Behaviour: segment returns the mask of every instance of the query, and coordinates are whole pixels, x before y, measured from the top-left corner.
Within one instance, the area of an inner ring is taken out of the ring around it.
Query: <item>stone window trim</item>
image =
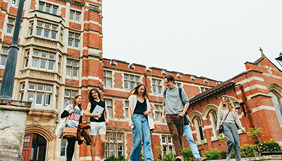
[[[70,9],[70,13],[69,11],[70,15],[69,14],[70,18],[69,16],[70,21],[79,22],[81,22],[81,18],[82,16],[81,12],[76,10]]]
[[[77,95],[79,91],[78,89],[70,89],[66,88],[64,91],[64,105],[63,110],[68,104],[72,104],[74,102],[72,102],[75,95]]]
[[[8,55],[8,47],[2,46],[2,47],[0,55],[0,66],[4,68],[5,68],[6,63]]]
[[[45,13],[56,15],[58,15],[59,10],[59,6],[51,3],[49,1],[48,3],[43,1],[39,1],[37,10],[42,12]]]
[[[76,32],[69,31],[68,36],[68,47],[74,48],[76,49],[80,47],[80,38],[81,40],[80,35],[80,33]]]
[[[113,156],[118,157],[122,155],[125,155],[125,133],[122,131],[108,131],[107,129],[106,136],[106,145],[104,157],[106,158],[112,156],[110,155],[115,155]]]
[[[280,127],[282,128],[282,108],[281,104],[282,100],[281,95],[276,90],[272,90],[267,94],[270,95],[272,100],[274,109],[276,113],[276,116],[274,117],[277,117]]]
[[[162,123],[161,119],[162,117],[163,105],[161,104],[154,104],[155,122],[158,123]]]
[[[125,119],[129,119],[128,114],[129,105],[129,101],[127,100],[125,100],[124,105],[124,111],[125,115],[124,113]]]
[[[200,87],[200,93],[201,93],[211,88],[205,87]]]
[[[59,24],[54,24],[56,23],[49,22],[42,20],[32,20],[31,22],[30,20],[29,31],[29,36],[34,36],[54,41],[57,41],[62,38],[59,38],[61,35],[58,36],[58,33],[62,34],[62,29]]]
[[[123,85],[124,89],[129,90],[131,90],[132,89],[140,83],[141,83],[141,78],[140,76],[126,73],[124,73],[123,78]]]
[[[194,81],[196,81],[196,77],[192,76],[189,78]]]
[[[8,17],[7,21],[6,32],[8,34],[12,35],[14,30],[15,22],[16,19],[13,17]]]
[[[73,59],[67,58],[66,63],[66,78],[77,79],[79,78],[79,73],[80,61],[76,59]]]
[[[30,47],[32,48],[27,48],[23,50],[22,49],[23,59],[22,69],[31,69],[38,70],[50,73],[60,73],[59,68],[61,64],[61,62],[60,57],[61,59],[61,54],[56,52],[54,52],[54,50],[42,48],[34,48]],[[46,64],[46,68],[45,70],[40,68],[40,59],[44,59],[47,60]],[[39,59],[38,62],[38,67],[35,67],[35,64],[32,64],[33,58]],[[47,58],[43,55],[45,57],[41,58],[40,52],[44,52],[47,53]],[[36,54],[36,52],[34,57],[34,51],[37,52],[39,52],[39,54]],[[53,62],[48,62],[48,61],[52,61]],[[50,69],[49,67],[50,64]]]
[[[43,50],[35,49],[26,49],[24,55],[24,68],[29,68],[37,70],[45,71],[50,72],[54,72],[55,70],[56,65],[57,61],[56,62],[57,55],[56,53]]]
[[[162,88],[163,88],[162,83],[162,79],[158,79],[152,78],[152,93],[158,95],[162,95],[163,94],[162,91],[163,91]]]
[[[19,0],[11,0],[11,4],[17,6],[19,2]]]
[[[162,150],[163,156],[164,154],[175,153],[175,151],[171,135],[161,135],[161,140]]]
[[[66,139],[61,139],[61,149],[60,156],[62,157],[66,157],[66,155],[67,143]]]
[[[112,88],[112,83],[113,85],[112,79],[113,81],[112,77],[112,73],[114,72],[108,70],[104,70],[103,73],[103,84],[105,88]]]
[[[26,87],[25,88],[26,84],[25,83],[21,83],[20,93],[24,93],[21,95],[20,94],[20,98],[22,101],[24,97],[23,96],[25,92],[25,90],[22,90],[26,88],[27,90],[26,92],[27,96],[26,100],[33,103],[34,105],[47,107],[51,107],[53,94],[57,94],[54,92],[53,91],[53,85],[49,84],[34,82],[28,82],[28,86]]]
[[[217,111],[213,110],[212,109],[209,113],[210,117],[210,119],[212,126],[212,130],[214,137],[211,139],[216,139],[218,136],[217,132],[216,134],[217,120]]]
[[[107,105],[107,109],[109,114],[109,119],[113,119],[114,117],[114,110],[113,99],[111,98],[104,98],[105,104]]]
[[[204,135],[204,130],[202,124],[202,118],[199,116],[195,116],[192,120],[193,123],[196,129],[197,140],[200,142],[205,140]]]

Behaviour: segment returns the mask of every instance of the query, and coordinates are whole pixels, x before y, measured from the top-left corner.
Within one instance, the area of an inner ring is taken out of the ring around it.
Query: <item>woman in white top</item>
[[[81,124],[82,120],[83,111],[81,107],[82,100],[82,96],[80,95],[76,95],[73,99],[73,103],[66,106],[62,114],[61,113],[61,118],[69,117],[67,121],[67,127],[75,127],[77,128],[80,122]],[[67,148],[67,161],[71,161],[74,153],[75,145],[75,141],[77,140],[80,146],[81,143],[82,145],[82,140],[79,139],[81,138],[69,138],[71,139],[67,139],[68,143]]]
[[[227,156],[226,160],[229,161],[231,160],[231,155],[234,147],[236,161],[240,161],[241,159],[240,143],[239,141],[238,128],[245,132],[238,117],[237,111],[235,111],[235,108],[233,103],[229,96],[223,95],[221,98],[221,102],[218,110],[218,114],[217,127],[216,131],[218,134],[220,125],[223,124],[224,129],[223,132],[227,140]]]
[[[147,161],[154,161],[151,144],[150,130],[150,128],[151,130],[153,125],[151,117],[152,109],[149,102],[146,88],[144,84],[141,83],[134,87],[130,93],[129,102],[128,114],[129,120],[129,125],[132,129],[133,135],[133,145],[130,156],[129,160],[132,161],[139,161],[140,159],[140,155],[142,146],[142,142],[143,140],[144,154],[144,159]],[[151,129],[149,125],[149,123],[151,125]]]

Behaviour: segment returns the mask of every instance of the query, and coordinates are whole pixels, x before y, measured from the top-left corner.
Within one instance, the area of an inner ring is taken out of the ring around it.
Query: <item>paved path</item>
[[[282,161],[282,155],[273,155],[271,156],[265,156],[259,157],[245,158],[240,159],[243,161]],[[225,161],[225,159],[223,160],[212,160],[215,161]],[[231,161],[236,161],[235,159],[231,159]]]

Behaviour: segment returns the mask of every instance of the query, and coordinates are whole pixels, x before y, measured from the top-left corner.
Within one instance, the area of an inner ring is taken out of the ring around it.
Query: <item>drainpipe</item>
[[[238,86],[240,87],[241,92],[243,96],[243,101],[245,105],[247,114],[248,116],[249,121],[251,125],[251,127],[254,127],[253,124],[250,114],[249,109],[247,102],[247,101],[244,90],[243,85]]]

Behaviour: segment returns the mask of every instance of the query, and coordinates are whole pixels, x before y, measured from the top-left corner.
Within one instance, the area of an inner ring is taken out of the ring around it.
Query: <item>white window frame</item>
[[[12,35],[14,31],[15,23],[16,19],[11,17],[8,17],[7,24],[6,32],[7,34],[11,34]],[[8,31],[9,26],[11,29],[11,31]],[[11,22],[13,23],[10,23]]]
[[[64,94],[64,107],[66,107],[66,105],[71,104],[72,104],[72,99],[73,101],[74,96],[78,94],[78,90],[69,89],[65,89]],[[66,92],[70,94],[68,95],[66,95]]]
[[[79,60],[69,59],[67,59],[66,68],[66,77],[71,78],[75,78],[76,80],[79,76]],[[74,74],[75,72],[73,71],[77,71],[77,75],[75,77]],[[70,70],[70,72],[68,75],[68,70]],[[69,63],[70,61],[70,65]],[[75,65],[76,64],[78,65]]]
[[[109,98],[106,98],[104,99],[107,106],[108,111],[109,115],[110,118],[114,118],[114,112],[113,99]]]
[[[35,30],[35,36],[51,40],[58,40],[59,25],[46,22],[41,21],[37,21],[36,23]],[[30,23],[29,30],[29,35],[32,35],[33,33],[33,28],[34,24],[32,20]],[[47,36],[45,36],[45,33],[48,32]],[[55,38],[53,38],[53,34],[55,34]],[[39,31],[40,29],[40,33]]]
[[[41,70],[45,71],[54,72],[56,61],[56,59],[52,59],[48,58],[51,56],[49,55],[54,55],[55,58],[56,58],[56,53],[49,52],[45,51],[41,51],[36,49],[34,49],[32,53],[31,59],[32,58],[31,64],[32,62],[31,67],[32,69]],[[44,62],[45,62],[44,68],[41,67],[41,63]],[[50,63],[52,63],[52,70],[50,70]],[[46,57],[41,56],[46,53],[47,54]],[[27,56],[26,55],[25,60],[29,57]],[[37,63],[35,64],[34,65],[36,59]],[[37,53],[38,53],[38,55],[34,54]],[[37,66],[34,66],[35,65]]]
[[[128,115],[129,105],[129,101],[125,101],[124,104],[124,110],[125,116],[124,114],[125,118],[125,119],[129,119]]]
[[[112,86],[112,71],[104,70],[103,73],[104,83],[104,87],[109,88],[113,87]],[[107,83],[109,80],[110,84]],[[109,76],[108,74],[109,72]]]
[[[106,147],[104,156],[106,157],[106,158],[111,156],[113,154],[116,157],[123,155],[125,155],[125,133],[121,132],[119,132],[107,131],[106,136]],[[119,145],[122,145],[122,151],[120,152],[123,152],[119,155],[120,150],[118,148]],[[114,147],[113,149],[109,149],[111,145],[114,145]],[[121,140],[119,136],[119,135],[121,135]],[[111,152],[112,150],[112,153]]]
[[[134,88],[136,86],[141,82],[141,77],[137,75],[135,75],[124,73],[123,77],[124,89],[130,90]],[[126,88],[126,83],[128,83],[127,87]],[[127,80],[126,78],[127,76]],[[131,79],[132,78],[134,79]],[[134,86],[131,86],[132,85]]]
[[[50,14],[58,15],[59,7],[59,6],[49,3],[43,2],[44,1],[39,1],[38,6],[37,10],[38,9],[40,11]],[[50,7],[50,10],[51,11],[47,12],[47,5],[51,6]],[[43,4],[43,6],[42,10],[40,9],[40,5]],[[56,11],[54,14],[54,10],[56,7]]]
[[[166,154],[172,153],[176,152],[175,151],[173,144],[171,135],[161,135],[162,139],[161,138],[162,150],[163,155]],[[165,138],[165,142],[163,142],[163,138]],[[166,153],[165,153],[164,148],[166,148]],[[171,142],[169,142],[169,137],[170,139]],[[172,149],[172,151],[169,150]]]
[[[162,94],[162,88],[163,88],[162,84],[162,80],[158,79],[152,78],[152,93],[159,95]]]
[[[154,104],[155,116],[155,121],[157,122],[161,122],[159,123],[163,122],[161,120],[162,116],[163,106],[160,104]]]
[[[5,66],[7,61],[8,53],[8,48],[6,47],[2,47],[0,55],[0,66],[6,67]],[[3,63],[2,61],[3,59]]]
[[[68,38],[68,46],[71,47],[76,48],[80,48],[80,34],[78,33],[73,32],[69,31]],[[78,45],[76,45],[77,42]],[[71,45],[70,43],[71,41]]]
[[[73,21],[77,22],[81,22],[81,18],[82,16],[81,12],[74,10],[71,9],[70,11],[70,20]],[[72,17],[71,15],[72,13],[73,15]]]
[[[36,105],[40,106],[49,107],[51,106],[52,98],[53,94],[52,91],[53,86],[49,84],[45,84],[35,83],[29,82],[28,86],[28,90],[27,92],[28,94],[27,101],[29,101],[35,104]],[[52,88],[51,93],[50,91],[46,91],[46,88],[47,86]],[[28,100],[30,95],[31,93],[32,95],[33,96],[29,98],[33,98],[33,100]],[[41,87],[42,87],[43,85],[43,89],[38,88]]]

